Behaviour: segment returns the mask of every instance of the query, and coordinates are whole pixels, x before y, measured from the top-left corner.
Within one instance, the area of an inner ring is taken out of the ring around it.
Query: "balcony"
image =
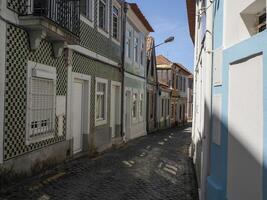
[[[71,45],[79,43],[80,20],[79,5],[79,0],[30,0],[29,7],[27,15],[21,16],[19,17],[21,25],[29,32],[30,38],[30,44],[32,49],[34,50],[38,48],[42,39],[45,39],[53,43],[54,48],[55,56],[59,56],[63,49],[66,44],[70,44]]]

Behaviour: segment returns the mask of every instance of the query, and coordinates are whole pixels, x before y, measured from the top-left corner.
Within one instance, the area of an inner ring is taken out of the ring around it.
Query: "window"
[[[266,11],[265,11],[259,15],[258,20],[258,27],[257,25],[258,32],[263,32],[266,28]]]
[[[96,92],[95,113],[96,125],[102,125],[107,123],[107,97],[108,81],[104,79],[96,78]]]
[[[150,119],[153,119],[154,115],[154,98],[153,94],[149,94],[151,101],[149,105],[150,107]]]
[[[187,78],[183,77],[183,92],[186,92],[186,79]]]
[[[105,31],[106,32],[108,32],[108,2],[110,1],[106,0],[99,0],[98,11],[98,24],[99,28]]]
[[[135,93],[133,95],[133,99],[132,103],[133,101],[132,108],[132,115],[133,119],[136,119],[137,117],[137,103],[138,95],[139,94]]]
[[[56,98],[56,69],[53,67],[40,64],[29,61],[28,66],[27,96],[27,142],[31,142],[43,140],[54,135],[55,131],[55,114],[56,104],[55,106]]]
[[[93,4],[94,0],[81,0],[80,3],[80,7],[81,11],[80,9],[81,14],[85,16],[85,17],[91,21],[93,21],[93,9],[94,11]]]
[[[118,8],[119,7],[113,6],[113,13],[112,11],[113,15],[112,13],[113,26],[112,35],[114,39],[119,40],[119,36],[120,36],[119,32],[120,28],[120,12]]]
[[[167,106],[166,104],[167,112],[167,116],[171,115],[170,114],[170,100],[168,98],[166,101]]]
[[[176,89],[179,90],[179,76],[176,76]]]
[[[141,36],[141,47],[140,56],[140,60],[141,66],[144,66],[145,60],[145,51],[146,53],[145,44],[144,38],[145,37]],[[151,70],[153,71],[152,68]]]
[[[139,41],[137,37],[135,37],[134,40],[134,60],[137,64],[138,62],[138,45]]]
[[[172,87],[175,88],[175,74],[173,72],[172,81]]]
[[[171,104],[171,118],[175,118],[175,105],[173,104]]]
[[[164,99],[162,99],[161,112],[161,116],[164,117],[164,108],[165,104]]]
[[[127,58],[131,58],[131,46],[132,36],[132,32],[129,30],[127,30],[126,37],[127,37],[126,42],[126,54]]]
[[[183,89],[183,77],[181,75],[179,78],[180,85],[179,83],[179,90],[182,91]]]
[[[143,111],[144,99],[144,95],[142,92],[140,95],[140,102],[139,106],[140,104],[139,109],[139,114],[141,120],[143,117]]]
[[[179,110],[180,112],[179,117],[181,121],[182,119],[182,105],[180,105],[180,109]]]

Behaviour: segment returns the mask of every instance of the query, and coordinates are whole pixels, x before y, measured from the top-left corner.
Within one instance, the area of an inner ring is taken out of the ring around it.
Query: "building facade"
[[[127,141],[147,134],[146,123],[146,66],[147,61],[146,50],[146,39],[149,33],[154,31],[136,4],[130,3],[128,7],[127,15],[126,28],[125,48],[124,85],[124,96],[125,94],[124,103],[125,108],[124,111],[124,130],[126,142]]]
[[[124,12],[124,2],[117,0],[106,0],[56,1],[42,1],[38,0],[30,1],[7,0],[2,2],[0,14],[1,30],[1,88],[0,139],[4,142],[0,144],[0,164],[2,168],[12,169],[15,173],[34,172],[63,161],[75,155],[83,153],[93,154],[108,149],[114,144],[122,143],[121,124],[121,118],[122,68],[122,53],[123,39],[122,24]]]
[[[154,39],[150,36],[148,37],[147,38],[147,67],[146,71],[147,89],[147,103],[146,110],[147,116],[146,114],[147,120],[147,132],[149,133],[153,132],[157,130],[157,125],[158,121],[157,110],[158,90],[159,86],[158,87],[158,82],[156,64],[156,58],[155,43]]]
[[[120,114],[121,106],[120,102],[121,98],[121,84],[122,80],[121,67],[121,55],[123,43],[122,40],[122,21],[124,4],[120,1],[114,0],[80,0],[81,13],[80,28],[80,41],[79,45],[68,45],[72,63],[69,67],[69,83],[68,87],[69,111],[69,123],[67,129],[70,137],[73,138],[73,152],[78,153],[83,151],[100,152],[109,148],[115,143],[121,141],[121,119]]]
[[[157,73],[159,85],[158,107],[158,127],[159,129],[163,129],[171,127],[171,109],[172,87],[172,75],[173,63],[163,56],[161,55],[160,55],[156,57],[157,67]]]
[[[0,103],[1,107],[0,118],[0,167],[8,169],[15,173],[34,172],[52,164],[58,163],[66,159],[70,154],[71,141],[67,133],[67,114],[68,76],[68,67],[71,59],[68,51],[64,49],[69,45],[79,44],[79,31],[80,19],[79,6],[78,2],[57,1],[49,11],[47,4],[42,1],[23,1],[9,0],[1,2],[0,16],[1,38],[0,64],[1,76]],[[60,6],[63,8],[54,15],[50,14]],[[66,12],[71,8],[74,12]],[[66,19],[72,18],[71,22]]]
[[[201,199],[216,200],[224,199],[233,200],[241,199],[246,200],[252,199],[262,200],[267,198],[266,186],[267,180],[266,133],[266,90],[266,36],[266,0],[222,1],[192,1],[188,0],[189,21],[196,21],[195,26],[190,26],[195,45],[195,64],[194,83],[195,87],[193,126],[193,156],[197,169],[201,195]],[[195,13],[191,12],[195,9]]]
[[[192,74],[181,64],[179,63],[175,63],[176,69],[177,67],[178,72],[176,76],[176,85],[179,96],[177,100],[178,101],[176,110],[177,114],[176,119],[179,126],[182,126],[188,123],[188,111],[189,91],[189,78]]]
[[[188,83],[189,78],[192,74],[182,65],[178,63],[174,63],[169,60],[165,57],[160,54],[157,58],[157,70],[158,78],[160,89],[165,91],[165,92],[169,91],[169,95],[170,99],[166,99],[166,103],[162,103],[159,107],[159,114],[161,117],[159,119],[160,124],[164,124],[171,127],[182,126],[188,123],[187,116],[188,89],[189,84]],[[162,110],[166,110],[167,115],[163,118],[165,111]],[[159,101],[162,101],[161,97],[159,95]],[[160,121],[167,121],[169,122],[161,122]],[[161,108],[166,107],[163,109]]]

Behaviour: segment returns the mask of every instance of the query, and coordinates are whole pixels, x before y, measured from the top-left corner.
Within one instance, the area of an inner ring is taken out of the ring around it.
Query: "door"
[[[112,138],[115,138],[116,136],[116,125],[119,125],[120,123],[120,116],[121,108],[120,110],[121,100],[120,89],[121,87],[116,85],[112,85],[111,88],[111,103],[110,112],[111,114],[110,119],[110,123],[112,134]]]
[[[245,59],[229,66],[229,84],[228,131],[228,145],[227,188],[227,200],[262,200],[263,188],[263,140],[264,142],[263,133],[263,70],[263,55],[259,55],[251,58]]]
[[[131,103],[131,93],[130,91],[126,91],[125,104],[125,128],[126,136],[126,140],[129,140],[131,137],[130,129],[131,123],[131,112],[132,108]]]
[[[72,93],[72,122],[73,142],[73,150],[74,154],[80,152],[82,149],[82,137],[83,113],[83,90],[84,86],[83,85],[83,81],[82,81],[75,79],[73,84]]]

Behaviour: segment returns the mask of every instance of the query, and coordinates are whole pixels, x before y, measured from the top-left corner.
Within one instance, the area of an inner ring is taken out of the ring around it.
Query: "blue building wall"
[[[267,127],[265,122],[267,121],[267,68],[266,70],[267,62],[267,31],[258,34],[227,49],[223,49],[223,55],[222,78],[223,81],[221,86],[213,86],[213,95],[220,94],[222,95],[222,103],[221,124],[221,145],[219,146],[213,143],[211,144],[210,161],[210,175],[207,179],[207,200],[226,200],[227,190],[227,167],[228,135],[228,87],[229,65],[233,62],[257,53],[263,53],[264,65],[264,164],[263,169],[264,167],[263,175],[264,173],[263,182],[263,199],[267,199]],[[223,46],[223,8],[224,0],[215,0],[214,7],[214,50]]]

